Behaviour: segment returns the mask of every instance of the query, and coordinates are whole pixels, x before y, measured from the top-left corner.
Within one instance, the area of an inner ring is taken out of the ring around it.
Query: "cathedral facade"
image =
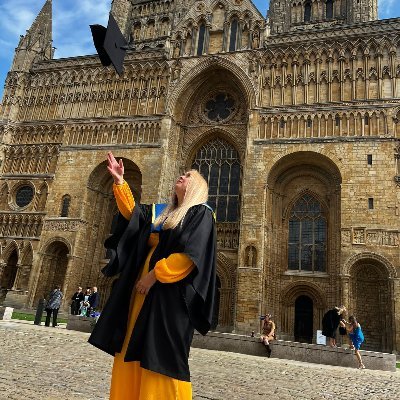
[[[400,350],[400,19],[377,20],[377,0],[271,0],[269,13],[265,19],[250,0],[113,0],[111,10],[129,43],[122,77],[101,65],[97,56],[54,59],[52,44],[52,3],[47,0],[30,29],[21,37],[6,82],[0,113],[1,166],[0,191],[0,303],[18,307],[35,307],[39,299],[58,284],[65,294],[65,310],[77,286],[98,286],[104,303],[113,282],[99,273],[108,260],[102,243],[110,235],[117,210],[105,161],[108,150],[125,162],[125,177],[137,199],[144,203],[167,202],[177,175],[190,168],[198,169],[209,182],[210,204],[216,212],[218,238],[217,293],[213,325],[215,330],[243,333],[259,330],[259,317],[267,311],[273,314],[281,339],[312,342],[325,311],[343,303],[359,320],[368,339],[364,348],[390,352]]]

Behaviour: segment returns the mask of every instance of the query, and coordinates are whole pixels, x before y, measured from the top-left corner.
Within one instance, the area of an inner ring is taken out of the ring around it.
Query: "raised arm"
[[[121,158],[118,163],[115,158],[110,151],[107,156],[108,164],[107,168],[114,180],[113,189],[119,211],[123,215],[125,219],[130,220],[135,204],[134,199],[128,184],[124,181],[123,177],[124,173],[124,166]]]

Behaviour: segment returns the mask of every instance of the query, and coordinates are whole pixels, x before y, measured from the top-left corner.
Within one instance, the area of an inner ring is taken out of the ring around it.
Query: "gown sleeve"
[[[154,267],[155,273],[157,280],[163,283],[174,283],[179,281],[183,279],[190,274],[190,273],[195,267],[192,261],[186,254],[182,253],[174,253],[169,256],[158,261]]]
[[[126,181],[124,181],[122,185],[113,184],[113,190],[117,205],[120,212],[126,220],[130,220],[132,215],[133,210],[135,206],[135,202],[131,191]]]

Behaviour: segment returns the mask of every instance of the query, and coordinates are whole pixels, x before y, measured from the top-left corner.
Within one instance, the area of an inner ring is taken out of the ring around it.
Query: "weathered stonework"
[[[104,305],[113,281],[100,273],[108,258],[102,243],[109,236],[116,206],[105,161],[107,150],[124,160],[126,179],[137,198],[146,203],[168,201],[175,177],[182,171],[200,165],[204,173],[218,165],[216,181],[210,180],[210,192],[219,202],[229,188],[229,203],[217,206],[218,256],[217,260],[218,290],[213,326],[223,331],[248,332],[260,330],[259,315],[272,312],[282,339],[309,341],[321,324],[325,310],[341,303],[359,318],[367,338],[367,350],[400,351],[400,214],[400,19],[377,21],[376,0],[335,1],[332,16],[327,1],[312,1],[310,19],[305,14],[306,1],[271,1],[268,19],[263,18],[250,1],[181,1],[177,3],[115,0],[111,9],[129,43],[123,77],[102,66],[95,55],[56,60],[51,55],[51,1],[47,1],[31,28],[18,45],[13,66],[8,75],[0,111],[0,303],[11,292],[27,295],[26,306],[32,306],[57,283],[69,299],[78,285],[97,285]],[[38,26],[45,27],[34,55],[25,44],[38,38]],[[224,168],[238,173],[222,178]],[[313,212],[302,216],[306,202]],[[295,238],[296,226],[301,226],[300,241]],[[312,218],[311,239],[305,234]],[[229,208],[235,199],[239,212]],[[237,194],[231,184],[237,177]]]

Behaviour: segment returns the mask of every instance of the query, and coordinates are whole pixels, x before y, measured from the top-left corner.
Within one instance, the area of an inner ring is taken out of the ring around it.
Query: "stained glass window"
[[[310,0],[306,0],[304,7],[304,21],[307,22],[311,21],[311,2]]]
[[[232,113],[235,109],[235,101],[229,94],[219,93],[213,98],[207,101],[205,105],[204,112],[207,118],[213,121],[218,122],[227,119]]]
[[[205,24],[201,24],[199,28],[198,40],[197,55],[202,55],[203,53],[204,46],[205,30]]]
[[[32,187],[27,185],[26,185],[19,188],[16,194],[16,204],[20,207],[24,207],[28,205],[32,200],[33,199],[34,191]]]
[[[291,211],[289,222],[288,270],[297,270],[318,272],[322,272],[326,271],[326,254],[327,228],[326,217],[325,217],[320,204],[314,197],[309,194],[304,194],[294,205]]]
[[[70,196],[67,195],[63,197],[62,202],[61,217],[68,217],[69,213],[69,208],[71,199]]]
[[[230,38],[229,51],[235,51],[236,49],[237,34],[238,26],[238,21],[235,19],[233,19],[231,23],[231,29]]]
[[[326,3],[326,18],[328,19],[332,19],[333,17],[333,0],[327,0]]]
[[[224,140],[220,138],[216,138],[207,143],[198,150],[193,161],[192,168],[198,170],[207,181],[209,186],[209,199],[208,204],[216,211],[217,222],[234,222],[238,221],[239,215],[239,198],[241,178],[241,168],[239,156],[237,151],[234,147]]]

